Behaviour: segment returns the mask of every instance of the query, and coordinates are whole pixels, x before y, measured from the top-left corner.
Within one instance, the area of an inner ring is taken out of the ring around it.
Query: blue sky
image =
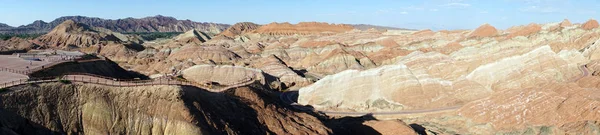
[[[180,19],[188,19],[201,22],[212,22],[233,24],[237,22],[247,21],[262,24],[273,22],[289,22],[294,23],[304,21],[315,21],[335,23],[364,24],[371,24],[406,28],[439,30],[444,29],[472,29],[484,23],[489,23],[499,28],[507,28],[514,25],[522,25],[534,22],[538,23],[559,22],[566,18],[574,23],[583,22],[591,18],[600,19],[598,11],[600,7],[600,1],[596,0],[489,0],[362,0],[217,0],[203,1],[173,0],[169,1],[147,0],[107,0],[97,1],[41,0],[0,0],[0,22],[15,26],[28,24],[36,20],[51,21],[61,16],[79,15],[112,19],[131,17],[137,18],[158,15],[171,16]]]

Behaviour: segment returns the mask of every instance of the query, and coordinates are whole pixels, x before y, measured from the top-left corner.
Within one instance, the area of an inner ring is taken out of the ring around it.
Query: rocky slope
[[[11,117],[0,117],[0,127],[3,133],[34,134],[168,134],[327,134],[333,132],[318,119],[305,113],[299,113],[283,108],[271,96],[259,87],[245,87],[229,91],[224,94],[210,93],[197,88],[169,86],[155,86],[128,88],[120,88],[91,85],[48,83],[50,84],[29,85],[14,87],[6,91],[0,92],[0,114]],[[32,99],[30,103],[21,102],[23,99]]]
[[[129,18],[113,20],[81,16],[67,16],[58,18],[49,23],[39,20],[27,25],[21,26],[14,28],[0,29],[0,33],[44,33],[48,32],[63,22],[68,20],[72,20],[76,22],[85,24],[94,27],[102,27],[117,32],[185,32],[191,30],[196,30],[204,32],[209,32],[215,34],[219,33],[230,26],[226,24],[210,23],[204,23],[187,20],[178,20],[172,17],[157,15],[157,16],[141,18]]]
[[[450,134],[596,134],[598,126],[595,107],[597,99],[593,93],[600,82],[596,76],[581,77],[589,74],[594,75],[598,70],[596,54],[600,37],[596,36],[600,32],[592,20],[582,24],[572,24],[567,20],[560,23],[534,24],[512,27],[506,30],[499,30],[488,24],[483,25],[474,30],[460,31],[422,31],[411,34],[419,37],[412,37],[407,35],[395,37],[395,42],[410,53],[385,60],[377,68],[358,70],[348,70],[325,77],[311,85],[300,89],[299,103],[309,105],[321,110],[349,112],[353,111],[366,112],[392,112],[402,110],[432,109],[455,106],[461,109],[438,112],[442,114],[425,114],[413,116],[401,120],[423,126],[429,133]]]
[[[21,52],[26,51],[37,47],[39,47],[27,39],[17,38],[19,37],[14,37],[7,40],[0,40],[0,52],[3,53],[10,54],[13,52]]]
[[[47,34],[43,35],[38,38],[39,42],[44,43],[47,45],[55,47],[65,47],[69,46],[82,47],[89,47],[93,45],[99,45],[102,41],[105,45],[108,42],[116,42],[118,43],[122,41],[112,34],[100,32],[94,30],[89,26],[81,23],[77,23],[71,20],[67,20],[59,25],[54,29]]]
[[[387,60],[384,65],[377,68],[362,71],[358,70],[348,70],[323,78],[312,85],[301,89],[299,102],[324,109],[366,111],[389,111],[411,109],[438,108],[446,106],[461,105],[488,96],[494,92],[510,89],[526,88],[548,83],[563,83],[571,81],[581,75],[581,71],[578,66],[587,62],[586,56],[592,56],[596,47],[591,45],[600,38],[593,36],[599,32],[595,29],[587,30],[582,25],[575,28],[566,28],[562,30],[551,29],[549,25],[541,26],[537,24],[532,24],[507,30],[507,34],[502,34],[489,24],[485,24],[475,30],[467,32],[460,32],[458,36],[449,37],[451,41],[444,39],[442,31],[431,35],[435,40],[424,40],[406,47],[418,48],[420,44],[432,47],[418,49],[407,55]],[[442,50],[446,50],[449,41],[459,44],[457,50],[448,54],[442,54],[436,51],[438,47]],[[422,35],[426,32],[418,32],[412,35]],[[545,39],[553,38],[554,43]],[[571,35],[590,35],[581,37]]]
[[[84,49],[95,50],[124,67],[154,77],[181,71],[184,78],[202,83],[232,84],[262,75],[266,81],[260,84],[275,90],[299,90],[299,103],[311,106],[319,110],[349,112],[387,112],[429,110],[433,112],[411,114],[406,117],[392,117],[409,123],[411,127],[420,129],[417,133],[462,134],[564,134],[593,134],[598,131],[597,104],[595,91],[600,85],[600,61],[600,32],[597,21],[591,20],[581,24],[562,19],[562,22],[539,24],[533,23],[500,30],[489,24],[484,24],[473,30],[433,30],[385,32],[374,30],[360,30],[344,25],[334,25],[322,23],[302,23],[294,25],[286,23],[274,23],[258,27],[243,22],[214,38],[204,38],[201,31],[192,31],[174,38],[144,43],[139,48],[118,42],[90,46]],[[363,130],[386,132],[387,128],[406,129],[401,122],[378,121],[363,116],[360,122],[344,126],[329,126],[345,119],[324,120],[322,124],[328,125],[333,133],[348,134],[356,126],[373,125]],[[229,100],[217,100],[219,106],[230,107]],[[253,126],[261,132],[242,132],[252,134],[263,133],[265,127]],[[224,128],[227,132],[245,128],[236,127]],[[226,114],[237,115],[237,111],[248,110],[229,110]],[[330,132],[325,130],[310,130],[316,134]],[[113,33],[119,40],[133,42],[128,38],[121,38]],[[267,126],[272,133],[282,133],[271,127]],[[96,34],[109,32],[94,29]],[[374,132],[359,132],[367,135]],[[287,133],[295,129],[285,129]]]
[[[239,35],[254,31],[255,30],[260,27],[260,25],[249,22],[240,22],[242,23],[237,23],[228,28],[218,35],[221,35],[227,37],[232,38]]]
[[[212,82],[215,82],[221,85],[233,85],[242,83],[247,82],[253,80],[262,80],[262,82],[265,82],[265,78],[263,75],[262,71],[249,68],[240,67],[232,66],[224,66],[202,65],[197,65],[186,69],[182,71],[183,77],[189,80],[202,84],[208,84]]]
[[[191,30],[172,38],[177,42],[186,44],[189,43],[199,44],[207,41],[210,40],[211,37],[207,34],[203,32],[200,32],[195,30]]]
[[[0,23],[0,29],[4,29],[13,28],[13,27],[3,23]]]
[[[127,61],[139,51],[145,50],[143,46],[139,45],[142,41],[138,37],[130,35],[125,35],[102,28],[92,27],[81,23],[77,23],[71,20],[67,20],[55,28],[47,34],[41,36],[31,41],[34,43],[40,45],[44,48],[81,51],[82,52],[102,55],[114,61]]]

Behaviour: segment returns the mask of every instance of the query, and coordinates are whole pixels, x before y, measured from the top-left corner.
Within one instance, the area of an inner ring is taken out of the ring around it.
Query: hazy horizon
[[[273,1],[269,0],[247,1],[232,0],[218,1],[180,1],[174,2],[152,1],[120,1],[108,0],[101,3],[89,1],[69,1],[65,0],[53,1],[42,1],[38,0],[30,1],[1,0],[0,11],[11,14],[0,14],[0,23],[4,23],[15,27],[29,24],[37,20],[48,22],[63,16],[79,16],[96,17],[106,19],[140,18],[160,15],[173,17],[182,20],[190,20],[198,22],[209,22],[229,24],[234,24],[238,22],[253,22],[259,24],[267,24],[273,22],[288,22],[292,23],[316,21],[340,24],[365,24],[413,29],[431,29],[435,30],[472,29],[484,23],[488,23],[502,29],[517,25],[525,25],[531,23],[542,23],[559,22],[566,18],[575,23],[582,23],[596,16],[599,5],[590,0],[579,1],[567,0],[506,0],[496,1],[452,0],[402,1],[381,0],[377,1],[358,1],[354,0],[344,1],[316,1],[312,0],[296,1]]]

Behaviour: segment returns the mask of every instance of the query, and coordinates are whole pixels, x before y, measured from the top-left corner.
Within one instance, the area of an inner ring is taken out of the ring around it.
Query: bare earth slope
[[[11,117],[0,117],[0,129],[5,132],[15,132],[21,134],[47,134],[51,133],[66,134],[195,134],[281,134],[285,133],[296,134],[326,134],[332,131],[326,127],[316,117],[303,113],[299,113],[283,108],[271,98],[267,92],[255,87],[244,87],[221,94],[207,92],[196,88],[169,86],[155,86],[124,88],[120,88],[91,85],[66,85],[58,83],[28,85],[10,88],[8,91],[0,92],[0,114]],[[22,99],[36,99],[29,102],[22,102]]]

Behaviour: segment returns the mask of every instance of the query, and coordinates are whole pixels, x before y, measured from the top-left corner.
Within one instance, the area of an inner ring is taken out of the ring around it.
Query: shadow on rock
[[[334,118],[327,121],[326,124],[329,128],[331,128],[334,134],[340,134],[359,135],[381,135],[381,133],[380,133],[371,127],[367,126],[363,124],[364,122],[372,120],[377,120],[370,114],[359,117],[350,117]]]
[[[197,122],[199,123],[196,125],[205,129],[212,129],[214,134],[229,134],[233,133],[256,134],[274,134],[265,125],[260,123],[257,112],[249,106],[247,105],[248,99],[245,99],[237,97],[228,96],[228,93],[214,93],[199,89],[199,88],[185,86],[186,91],[184,93],[183,100],[186,105],[190,109],[190,113],[195,116]]]
[[[416,132],[420,135],[427,135],[426,128],[422,126],[415,123],[408,125]]]
[[[39,124],[21,116],[14,112],[9,111],[2,108],[0,108],[0,134],[4,135],[31,134],[31,135],[38,134],[42,134],[57,135],[65,133],[66,132],[59,132],[53,131]],[[73,134],[79,134],[77,133],[70,133]]]

